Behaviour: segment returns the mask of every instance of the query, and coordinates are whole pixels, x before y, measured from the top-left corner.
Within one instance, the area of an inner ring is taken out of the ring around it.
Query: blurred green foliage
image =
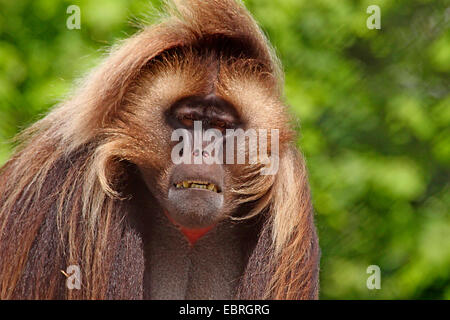
[[[392,299],[441,298],[450,299],[450,93],[450,2],[442,0],[316,0],[249,0],[245,3],[259,22],[279,53],[286,72],[286,100],[299,120],[299,145],[307,159],[322,253],[321,270],[321,298]],[[4,162],[11,153],[10,139],[20,130],[36,120],[70,91],[74,79],[83,75],[103,57],[109,45],[132,34],[136,29],[130,21],[148,20],[151,7],[159,7],[161,3],[144,0],[78,0],[69,1],[47,0],[0,0],[0,163]],[[381,30],[370,30],[366,27],[367,7],[373,3],[381,7]],[[81,7],[81,30],[66,29],[67,6],[75,4]],[[381,267],[381,290],[368,290],[366,269],[371,263]]]

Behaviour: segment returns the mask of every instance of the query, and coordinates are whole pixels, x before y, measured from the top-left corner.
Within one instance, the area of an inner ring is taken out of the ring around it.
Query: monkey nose
[[[194,150],[192,154],[193,154],[194,158],[195,157],[199,156],[200,152],[197,148],[196,150]],[[205,158],[208,158],[209,157],[209,153],[208,152],[203,150],[202,152],[202,156]]]

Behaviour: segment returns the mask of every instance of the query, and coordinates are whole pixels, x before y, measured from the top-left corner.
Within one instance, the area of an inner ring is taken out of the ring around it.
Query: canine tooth
[[[215,185],[213,189],[214,192],[218,192],[217,187]]]
[[[189,182],[185,181],[183,181],[183,184],[182,182],[184,188],[189,188],[189,184],[190,186]]]
[[[206,187],[210,190],[213,191],[215,186],[212,184],[210,184]]]
[[[182,184],[181,183],[177,183],[176,186],[177,188],[181,188]]]

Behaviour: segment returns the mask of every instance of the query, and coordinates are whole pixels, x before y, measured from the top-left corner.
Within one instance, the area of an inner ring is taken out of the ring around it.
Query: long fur
[[[161,60],[165,52],[178,48],[191,48],[209,40],[232,41],[250,59],[264,69],[248,68],[248,78],[265,77],[260,83],[270,82],[271,94],[281,98],[283,82],[281,68],[270,46],[254,21],[242,5],[232,0],[180,1],[168,2],[167,9],[168,15],[159,24],[147,27],[112,51],[108,58],[86,78],[74,95],[21,135],[21,144],[16,152],[0,171],[0,299],[141,299],[143,295],[144,256],[142,239],[126,217],[131,213],[132,200],[121,195],[120,188],[126,181],[128,175],[121,162],[140,155],[140,147],[129,146],[133,141],[124,139],[121,130],[111,130],[121,116],[128,93],[145,68],[156,58]],[[276,176],[255,178],[251,171],[241,178],[243,188],[234,191],[241,196],[239,202],[255,201],[256,205],[250,215],[261,215],[266,219],[257,244],[249,260],[237,297],[244,299],[318,299],[319,248],[314,225],[312,208],[304,161],[293,145],[293,136],[280,106],[263,101],[270,110],[246,110],[250,115],[256,112],[262,124],[268,116],[279,120],[281,132],[280,168]],[[235,105],[250,105],[262,97],[250,95],[248,88],[233,87],[233,74],[242,69],[238,61],[229,71],[228,86],[221,88]],[[82,290],[66,290],[65,277],[60,271],[73,264],[81,266],[82,273]]]

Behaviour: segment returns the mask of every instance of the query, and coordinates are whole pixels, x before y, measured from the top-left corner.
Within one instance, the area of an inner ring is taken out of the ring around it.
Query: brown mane
[[[141,237],[127,221],[126,216],[130,209],[130,201],[121,197],[115,188],[126,175],[119,163],[124,156],[119,151],[120,141],[102,134],[122,105],[125,94],[145,66],[156,57],[173,48],[194,46],[202,41],[214,39],[230,41],[248,56],[262,62],[277,81],[281,95],[283,82],[281,69],[273,51],[255,22],[242,5],[232,0],[183,0],[168,4],[169,15],[158,24],[147,27],[114,50],[104,62],[87,77],[73,97],[59,105],[51,113],[21,134],[21,146],[0,171],[0,299],[142,299],[144,259]],[[291,141],[282,141],[285,147],[280,157],[280,170],[259,200],[258,212],[264,215],[266,221],[257,245],[251,256],[238,293],[238,298],[257,299],[314,299],[318,297],[319,248],[314,225],[312,205],[304,161]],[[61,271],[74,264],[82,267],[82,290],[66,290],[65,278]]]

